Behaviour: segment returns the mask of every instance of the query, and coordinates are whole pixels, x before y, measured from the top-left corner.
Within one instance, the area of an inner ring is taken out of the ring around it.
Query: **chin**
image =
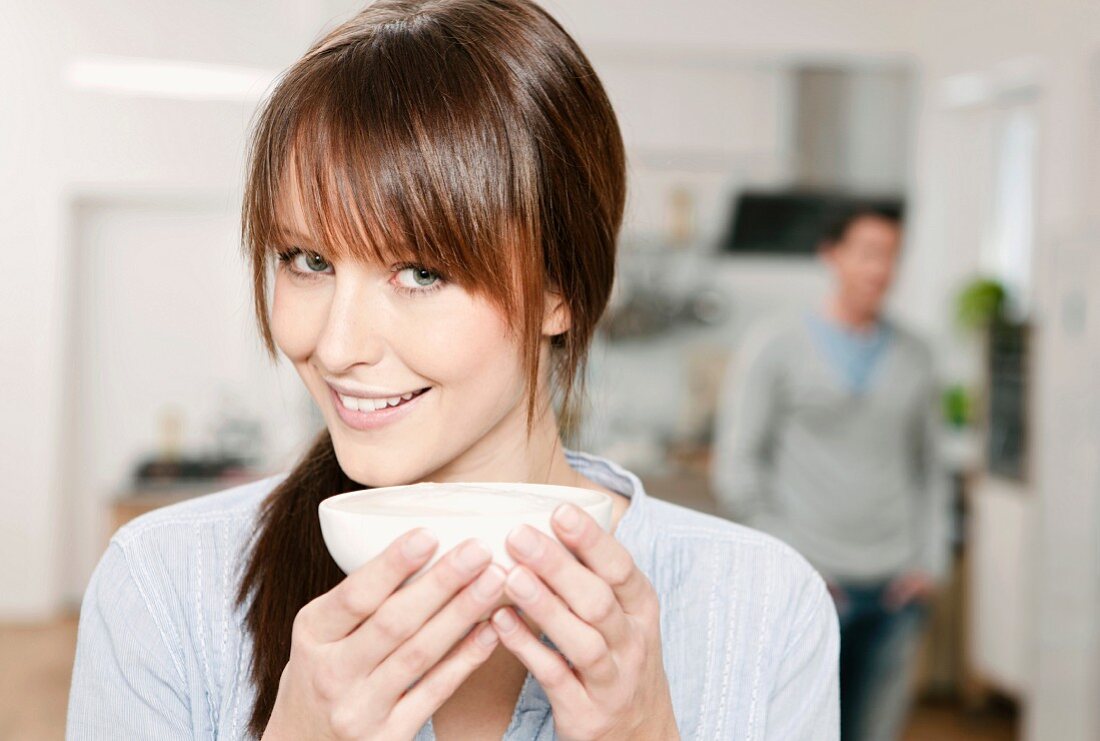
[[[349,478],[365,487],[376,488],[408,484],[417,481],[420,474],[420,466],[410,465],[412,456],[391,454],[387,451],[377,449],[366,451],[357,448],[354,444],[348,445],[341,444],[339,434],[331,435],[336,456],[341,468]]]
[[[346,465],[341,461],[341,467],[349,478],[367,488],[378,488],[411,484],[419,479],[416,475],[403,467],[395,467],[382,464],[375,465],[368,461],[359,460],[354,463]]]
[[[869,316],[878,315],[884,307],[884,294],[873,293],[863,297],[859,303],[861,312]]]

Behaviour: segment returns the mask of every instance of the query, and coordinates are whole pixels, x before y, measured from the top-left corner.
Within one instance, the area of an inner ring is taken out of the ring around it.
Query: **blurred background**
[[[720,386],[748,328],[761,317],[820,304],[830,289],[830,275],[814,252],[824,214],[855,198],[905,206],[904,248],[888,311],[927,340],[936,355],[944,456],[952,479],[952,568],[922,635],[906,739],[1100,739],[1100,406],[1100,199],[1100,6],[1068,0],[767,1],[548,0],[545,4],[586,50],[613,99],[628,147],[630,192],[614,296],[591,357],[590,406],[578,447],[611,457],[640,474],[652,495],[721,515],[708,474]],[[322,32],[362,5],[348,0],[108,1],[4,0],[0,38],[0,240],[7,277],[0,292],[0,441],[0,739],[61,737],[79,600],[113,529],[144,510],[284,470],[322,421],[292,368],[266,362],[253,326],[245,269],[237,253],[244,145],[249,120],[272,80]]]

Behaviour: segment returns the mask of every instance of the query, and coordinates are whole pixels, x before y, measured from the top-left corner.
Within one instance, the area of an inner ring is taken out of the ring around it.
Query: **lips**
[[[357,407],[354,411],[346,407],[341,396],[330,386],[330,397],[340,419],[349,427],[359,430],[370,430],[394,423],[409,414],[419,406],[431,387],[425,388],[396,397],[389,397],[385,399],[354,399]],[[359,401],[370,403],[369,409],[358,409]],[[387,402],[397,399],[395,404],[391,405]]]
[[[395,407],[407,402],[416,396],[424,392],[428,388],[424,388],[388,397],[358,397],[337,392],[337,396],[344,407],[350,411],[371,412],[389,407]]]

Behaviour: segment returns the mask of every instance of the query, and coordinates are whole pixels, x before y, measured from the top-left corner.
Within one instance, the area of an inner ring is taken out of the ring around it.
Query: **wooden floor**
[[[36,741],[48,739],[63,739],[65,714],[76,635],[76,619],[72,618],[44,625],[28,626],[0,625],[0,739],[7,741]]]
[[[26,626],[0,625],[0,739],[7,741],[37,741],[63,739],[67,698],[76,633],[76,620],[72,618],[44,625]],[[1011,717],[1003,713],[989,713],[976,716],[965,716],[952,704],[920,704],[903,741],[1012,741],[1017,738]]]
[[[978,713],[964,714],[955,703],[923,702],[917,706],[913,719],[902,741],[1014,741],[1018,738],[1014,714],[1006,709],[992,709]]]

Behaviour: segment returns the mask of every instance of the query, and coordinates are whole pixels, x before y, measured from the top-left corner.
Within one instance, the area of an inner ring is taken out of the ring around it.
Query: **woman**
[[[672,739],[835,739],[837,735],[837,620],[821,578],[794,551],[766,535],[646,496],[638,477],[611,461],[562,447],[562,430],[573,418],[588,343],[609,296],[625,196],[624,154],[619,128],[603,88],[577,45],[547,13],[526,0],[380,0],[326,36],[286,73],[261,112],[253,137],[242,221],[260,331],[272,358],[290,358],[324,416],[327,428],[291,471],[144,515],[117,532],[89,583],[82,610],[68,718],[69,738]],[[587,487],[614,498],[611,535],[578,509],[555,512],[556,541],[531,530],[513,532],[507,545],[519,564],[507,574],[470,540],[451,551],[413,584],[397,587],[436,550],[429,533],[415,529],[351,575],[340,573],[325,548],[318,526],[317,503],[342,491],[423,481],[524,481]],[[266,270],[277,262],[269,309]]]

